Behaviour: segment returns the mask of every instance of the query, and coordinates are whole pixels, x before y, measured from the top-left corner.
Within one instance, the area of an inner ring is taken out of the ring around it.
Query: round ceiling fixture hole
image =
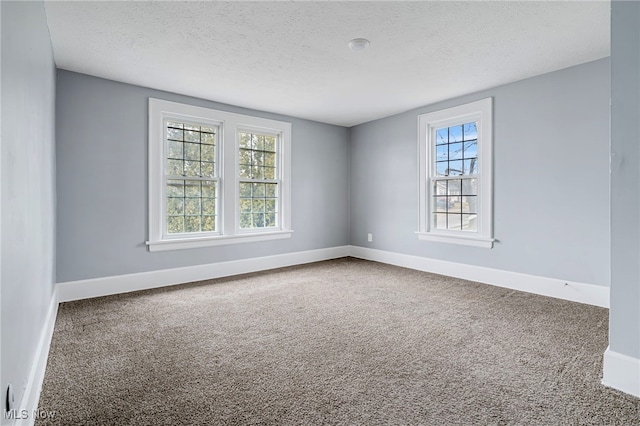
[[[353,51],[362,51],[366,49],[369,45],[370,44],[369,40],[362,38],[355,38],[348,43],[349,48]]]

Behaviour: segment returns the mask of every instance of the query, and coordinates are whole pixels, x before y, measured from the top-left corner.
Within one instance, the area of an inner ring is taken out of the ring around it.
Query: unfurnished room
[[[0,384],[3,425],[631,425],[640,425],[640,1],[7,1],[0,2]]]

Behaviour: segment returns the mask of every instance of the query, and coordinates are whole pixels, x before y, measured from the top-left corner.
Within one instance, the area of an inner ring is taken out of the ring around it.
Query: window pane
[[[461,213],[462,211],[462,206],[461,197],[459,196],[449,196],[448,199],[448,210],[447,208],[448,213]]]
[[[202,145],[201,148],[201,160],[203,161],[214,162],[215,160],[215,147],[211,145]]]
[[[183,142],[171,141],[172,140],[168,141],[168,152],[167,156],[168,158],[179,159],[183,159]]]
[[[240,196],[241,197],[250,198],[251,196],[252,184],[250,183],[242,183],[241,181],[239,190]]]
[[[448,161],[444,161],[440,162],[436,162],[436,174],[439,176],[447,176],[448,172]]]
[[[214,170],[214,165],[215,164],[211,163],[202,162],[201,165],[201,176],[204,177],[215,177]]]
[[[443,128],[441,129],[437,129],[436,132],[436,144],[444,144],[448,143],[448,128]]]
[[[276,140],[275,136],[267,136],[265,137],[264,146],[264,150],[267,151],[272,152],[276,152]]]
[[[447,229],[447,217],[446,213],[437,213],[433,215],[433,222],[432,224],[435,229]]]
[[[204,144],[215,144],[215,134],[213,133],[202,133],[201,136],[201,142]]]
[[[467,160],[466,158],[464,161],[464,174],[467,175],[473,175],[477,174],[478,170],[477,158],[475,158]]]
[[[436,148],[436,161],[444,161],[448,160],[448,145],[444,144],[446,145],[437,145]]]
[[[202,214],[205,215],[215,215],[216,205],[216,200],[212,198],[210,199],[202,199]]]
[[[265,196],[268,197],[276,197],[277,195],[277,184],[265,184]]]
[[[201,231],[206,232],[211,232],[215,231],[215,216],[210,215],[212,216],[202,216],[201,221],[201,227],[202,225]]]
[[[244,229],[252,228],[253,226],[252,214],[250,213],[243,213],[241,214],[240,215],[240,226],[243,230]]]
[[[264,199],[253,199],[252,204],[252,209],[253,213],[262,212],[264,212],[265,202],[264,204]]]
[[[243,213],[250,213],[252,210],[252,200],[250,199],[241,199],[240,202],[240,212]]]
[[[464,124],[463,128],[464,134],[464,139],[465,141],[470,140],[477,139],[477,122],[473,122],[471,123]]]
[[[462,215],[460,214],[454,214],[451,213],[447,214],[447,228],[445,229],[454,230],[460,230],[461,228]]]
[[[273,227],[277,226],[276,219],[276,214],[274,213],[269,213],[265,214],[265,227]]]
[[[254,198],[257,197],[264,197],[265,195],[265,184],[259,183],[253,183],[252,186],[252,195]]]
[[[462,195],[477,195],[477,179],[475,178],[468,178],[462,180]]]
[[[167,165],[166,174],[168,175],[179,176],[183,175],[183,161],[181,160],[167,160]]]
[[[264,165],[264,152],[260,151],[253,151],[252,158],[252,164],[255,165]]]
[[[191,161],[185,160],[184,163],[184,175],[187,176],[192,176],[197,177],[201,175],[200,162],[196,161]]]
[[[167,127],[166,132],[167,139],[171,139],[179,141],[182,141],[184,137],[184,132],[183,130],[170,127]],[[170,123],[174,125],[176,124],[174,123]]]
[[[465,213],[477,213],[477,196],[463,196],[462,199],[462,212]]]
[[[201,220],[200,216],[186,216],[185,219],[185,232],[200,232],[201,230]]]
[[[265,153],[264,156],[264,165],[267,166],[271,167],[275,167],[275,157],[276,159],[275,153]]]
[[[196,142],[200,143],[200,133],[199,131],[195,131],[185,130],[184,135],[184,139],[185,141]]]
[[[470,142],[464,142],[464,158],[468,159],[477,157],[477,141],[474,141]]]
[[[249,179],[252,177],[251,170],[251,166],[241,164],[240,166],[239,164],[239,174],[240,178]]]
[[[185,214],[188,215],[200,215],[201,213],[201,199],[199,198],[185,198]]]
[[[441,196],[437,197],[434,197],[435,202],[434,203],[434,211],[437,212],[446,213],[447,209],[448,201],[446,196]]]
[[[202,231],[208,232],[215,231],[215,216],[202,216]]]
[[[446,180],[442,180],[440,181],[435,181],[434,184],[434,195],[447,195],[447,182]]]
[[[254,213],[253,216],[253,227],[258,228],[264,227],[264,213]]]
[[[169,233],[180,233],[184,232],[184,216],[170,216],[169,218],[168,216],[167,231]]]
[[[451,160],[462,159],[463,157],[463,143],[461,142],[459,143],[453,143],[448,145],[449,147],[449,159]]]
[[[167,212],[168,216],[177,215],[182,215],[184,212],[184,198],[167,197]]]
[[[462,217],[462,230],[468,231],[477,232],[477,215],[473,214],[463,214]]]
[[[454,160],[456,161],[451,161],[449,162],[448,173],[449,176],[458,176],[463,174],[463,161],[461,160]]]
[[[265,212],[271,213],[275,213],[276,211],[276,199],[266,199],[265,202]]]
[[[202,182],[202,196],[205,197],[215,198],[217,197],[216,190],[216,186],[215,182]]]
[[[199,161],[200,159],[200,144],[190,143],[185,143],[184,146],[184,157],[186,160],[190,160]]]
[[[449,143],[458,142],[462,141],[462,125],[458,125],[460,126],[453,126],[449,127]]]
[[[447,189],[448,195],[460,195],[462,191],[462,181],[457,179],[453,179],[448,181]]]
[[[201,183],[198,181],[185,181],[185,196],[188,197],[200,197],[201,195]]]
[[[167,196],[172,197],[183,197],[184,195],[184,181],[171,180],[167,180]]]
[[[264,167],[264,178],[272,180],[275,179],[275,168],[271,167]]]
[[[260,151],[264,150],[264,136],[262,135],[253,135],[252,142],[252,148],[255,150],[260,150]]]
[[[261,180],[264,179],[264,168],[261,166],[252,166],[252,178]]]

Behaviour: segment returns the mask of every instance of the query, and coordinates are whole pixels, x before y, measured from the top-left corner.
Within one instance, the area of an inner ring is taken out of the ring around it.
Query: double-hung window
[[[420,213],[418,238],[422,240],[454,243],[489,248],[493,247],[492,188],[492,98],[487,99],[447,109],[420,115],[418,121],[418,129]]]
[[[158,251],[285,238],[290,237],[290,157],[291,123],[282,122],[149,98],[149,239],[147,243],[150,251]]]

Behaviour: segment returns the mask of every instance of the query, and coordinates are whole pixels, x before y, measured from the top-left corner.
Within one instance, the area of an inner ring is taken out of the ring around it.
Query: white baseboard
[[[433,259],[355,246],[351,246],[349,254],[353,257],[385,263],[417,270],[449,276],[492,285],[571,301],[609,308],[609,287],[580,283],[501,270]]]
[[[604,354],[603,363],[603,375],[602,384],[634,396],[640,398],[640,359],[635,358],[613,351],[608,347]]]
[[[64,302],[155,288],[260,271],[349,256],[349,245],[329,248],[231,261],[139,273],[67,282],[57,283],[58,302]]]
[[[58,310],[58,300],[55,287],[47,311],[44,325],[40,335],[35,358],[30,371],[22,400],[17,406],[18,408],[16,419],[13,424],[16,426],[32,426],[35,422],[35,413],[37,412],[39,400],[46,369],[50,347]]]

